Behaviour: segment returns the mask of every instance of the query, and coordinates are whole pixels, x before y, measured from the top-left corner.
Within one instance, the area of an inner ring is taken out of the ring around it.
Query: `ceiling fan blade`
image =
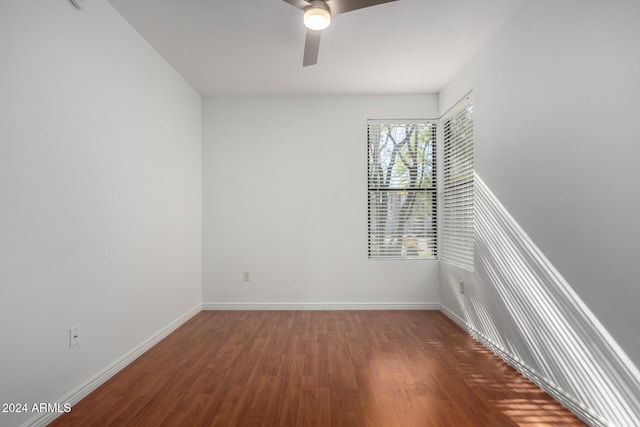
[[[332,16],[342,13],[377,5],[394,1],[398,0],[325,0],[330,10]]]
[[[317,63],[320,41],[321,31],[307,29],[306,33],[304,54],[303,61],[303,66],[313,65]]]
[[[305,0],[283,0],[286,2],[302,10],[304,10],[312,4]]]

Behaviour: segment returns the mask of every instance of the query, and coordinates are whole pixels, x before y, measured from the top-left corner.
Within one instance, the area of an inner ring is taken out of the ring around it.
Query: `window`
[[[443,151],[443,175],[441,205],[442,210],[440,242],[441,260],[473,272],[474,266],[474,200],[473,137],[473,105],[471,99],[468,97],[453,109],[451,113],[444,116],[442,122],[444,126]]]
[[[435,122],[409,123],[386,123],[369,120],[368,128],[368,258],[397,259],[436,259],[436,223],[436,165],[435,156],[436,126]]]

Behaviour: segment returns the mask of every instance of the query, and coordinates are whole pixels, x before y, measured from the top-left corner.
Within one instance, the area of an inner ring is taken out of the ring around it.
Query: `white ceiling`
[[[390,93],[435,93],[442,89],[524,0],[400,0],[335,16],[330,27],[322,32],[318,65],[302,68],[305,33],[300,10],[281,0],[108,0],[188,82],[202,94],[241,93],[247,94]]]

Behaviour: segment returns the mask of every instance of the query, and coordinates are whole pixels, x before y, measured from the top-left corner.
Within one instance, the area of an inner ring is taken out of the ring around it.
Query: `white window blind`
[[[436,124],[431,122],[413,123],[382,123],[372,121],[368,122],[368,254],[371,259],[435,259],[437,243],[436,236],[437,227],[436,214]]]
[[[473,105],[471,99],[467,98],[453,109],[452,113],[443,117],[443,175],[441,206],[440,260],[471,271],[474,269],[474,193],[473,142]]]

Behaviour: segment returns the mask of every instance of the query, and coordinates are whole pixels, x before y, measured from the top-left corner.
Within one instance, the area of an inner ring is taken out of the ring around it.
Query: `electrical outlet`
[[[459,284],[459,290],[461,294],[464,294],[465,289],[465,285],[464,281],[460,281]]]
[[[80,335],[79,334],[79,326],[75,326],[69,329],[69,346],[70,348],[75,346],[79,344]]]
[[[250,273],[248,272],[243,272],[243,281],[250,281]]]

